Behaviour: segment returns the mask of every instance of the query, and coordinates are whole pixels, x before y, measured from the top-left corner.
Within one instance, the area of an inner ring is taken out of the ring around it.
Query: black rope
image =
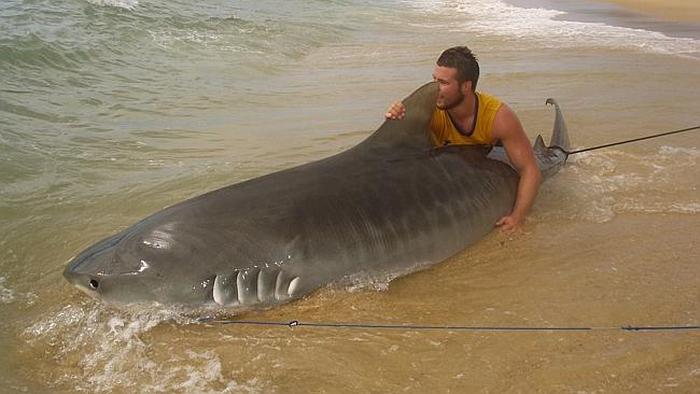
[[[600,149],[618,145],[620,145],[639,141],[680,133],[700,129],[700,125],[697,126],[656,134],[623,141],[617,142],[596,146],[586,148],[573,151],[568,151],[560,147],[554,146],[552,147],[560,150],[569,155]]]
[[[700,326],[632,326],[610,327],[547,327],[525,326],[470,326],[448,325],[423,325],[401,324],[350,323],[334,322],[311,322],[307,323],[294,320],[287,322],[240,320],[227,319],[219,320],[211,318],[200,318],[197,323],[211,324],[272,326],[293,328],[298,327],[325,328],[336,329],[340,328],[347,329],[385,329],[409,331],[425,331],[429,330],[446,331],[496,332],[550,332],[554,331],[561,332],[580,332],[621,330],[630,332],[653,331],[683,331],[700,330]]]
[[[700,326],[624,326],[619,328],[622,330],[629,331],[674,331],[695,330],[699,330]]]

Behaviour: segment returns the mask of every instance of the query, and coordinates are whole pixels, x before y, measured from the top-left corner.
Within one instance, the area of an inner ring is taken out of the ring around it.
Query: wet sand
[[[685,21],[700,22],[700,2],[693,0],[604,0],[604,1],[620,5],[636,11],[646,13],[664,19],[674,21]]]
[[[688,37],[700,39],[700,16],[697,16],[699,4],[685,4],[683,9],[667,8],[661,5],[665,2],[647,2],[631,0],[616,1],[598,0],[581,1],[577,0],[507,0],[508,3],[527,8],[543,8],[563,11],[567,13],[556,17],[557,19],[593,23],[603,23],[612,25],[660,32],[667,35],[677,37]],[[672,15],[664,16],[671,11]]]

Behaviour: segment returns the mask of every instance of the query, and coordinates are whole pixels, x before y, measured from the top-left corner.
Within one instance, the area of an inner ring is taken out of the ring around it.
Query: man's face
[[[444,110],[448,110],[453,108],[462,103],[465,97],[466,90],[471,89],[471,82],[469,81],[460,84],[457,78],[457,69],[453,68],[436,65],[433,74],[433,78],[438,84],[438,90],[437,107]]]

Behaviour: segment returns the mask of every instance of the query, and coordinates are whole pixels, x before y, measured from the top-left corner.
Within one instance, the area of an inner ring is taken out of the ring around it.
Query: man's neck
[[[474,92],[469,91],[465,96],[463,101],[459,105],[447,111],[454,125],[462,134],[471,135],[476,127],[476,118],[478,109],[477,106],[477,98]]]
[[[448,110],[452,119],[462,123],[467,121],[473,119],[476,113],[476,97],[475,93],[470,91],[465,96],[464,100],[460,104],[455,107]]]

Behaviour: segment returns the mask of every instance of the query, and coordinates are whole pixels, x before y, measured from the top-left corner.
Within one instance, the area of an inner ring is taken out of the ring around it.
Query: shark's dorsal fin
[[[380,150],[386,148],[393,150],[424,150],[433,148],[428,131],[429,124],[435,108],[437,95],[437,86],[436,82],[430,82],[419,88],[402,101],[407,110],[404,118],[400,120],[387,120],[370,136],[360,144],[363,148],[376,149]]]

